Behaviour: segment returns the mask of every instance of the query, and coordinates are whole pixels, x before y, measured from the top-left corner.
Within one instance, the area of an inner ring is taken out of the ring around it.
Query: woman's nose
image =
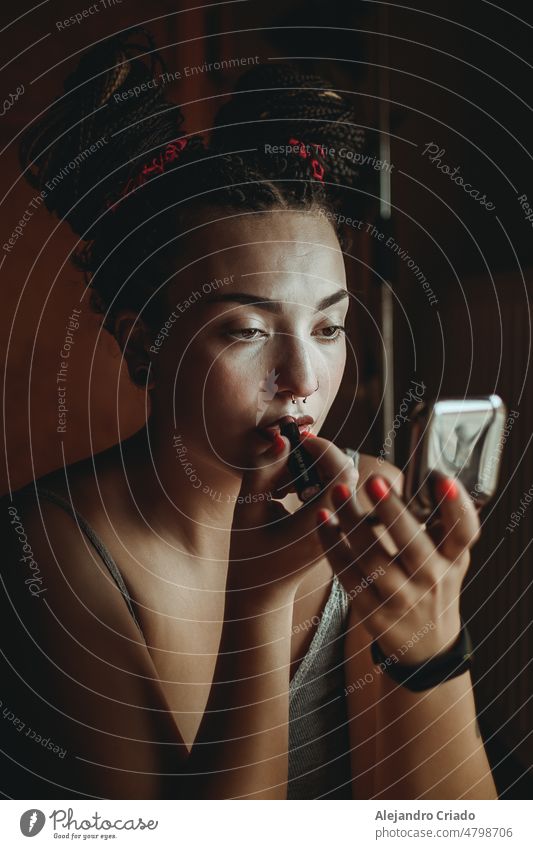
[[[277,380],[278,394],[285,392],[296,397],[306,397],[311,395],[316,391],[318,383],[318,364],[316,354],[312,351],[310,345],[296,336],[284,335],[282,339],[275,368],[279,375]]]

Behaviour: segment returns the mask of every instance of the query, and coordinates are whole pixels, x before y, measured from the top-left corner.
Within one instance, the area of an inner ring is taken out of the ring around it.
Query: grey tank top
[[[289,739],[287,799],[315,799],[352,798],[351,783],[350,747],[346,706],[344,691],[344,637],[349,608],[349,597],[335,575],[332,588],[308,650],[289,685]],[[69,501],[50,489],[37,485],[38,495],[64,508],[75,520],[98,552],[117,585],[144,641],[144,636],[124,580],[112,556],[94,530]],[[359,451],[346,447],[345,452],[351,456],[357,468],[359,461]]]

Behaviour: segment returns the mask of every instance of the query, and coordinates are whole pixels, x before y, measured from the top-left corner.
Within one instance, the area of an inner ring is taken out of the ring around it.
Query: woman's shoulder
[[[106,451],[80,459],[42,474],[21,485],[16,489],[2,495],[0,501],[2,505],[11,501],[24,502],[28,507],[35,503],[37,490],[50,490],[68,499],[70,487],[79,486],[83,487],[87,482],[90,476],[94,476],[94,469],[96,464],[102,465],[102,460],[109,454],[112,449],[106,449]]]
[[[4,515],[9,504],[16,504],[29,516],[55,515],[59,523],[71,524],[72,520],[72,510],[76,508],[90,523],[101,513],[101,494],[103,490],[114,493],[118,491],[120,473],[119,444],[111,447],[48,472],[30,481],[11,493],[7,493],[0,498],[1,511]],[[70,509],[65,510],[65,504],[60,505],[54,496],[67,503]],[[50,492],[52,497],[47,497]]]
[[[79,525],[82,517],[91,524],[95,513],[91,508],[98,500],[98,488],[94,482],[93,458],[89,457],[47,473],[0,497],[0,531],[3,549],[12,561],[20,560],[22,554],[27,554],[31,559],[32,568],[39,571],[41,581],[56,588],[58,599],[77,589],[94,603],[100,593],[106,594],[108,584],[105,568],[95,569],[95,562],[100,567],[100,561],[82,530],[86,527],[85,520]]]

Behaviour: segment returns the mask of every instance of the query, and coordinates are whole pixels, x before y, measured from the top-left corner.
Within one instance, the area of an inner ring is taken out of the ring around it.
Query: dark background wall
[[[68,383],[69,429],[58,435],[55,376],[66,322],[82,291],[83,281],[67,262],[75,243],[69,228],[30,206],[35,193],[22,178],[16,155],[17,136],[62,90],[62,82],[86,46],[124,27],[145,22],[155,36],[170,69],[182,75],[169,90],[186,114],[188,132],[209,131],[214,113],[235,82],[238,71],[205,71],[188,77],[184,68],[224,59],[259,55],[261,61],[284,56],[328,76],[336,87],[353,92],[373,150],[378,152],[380,116],[390,119],[392,199],[391,231],[397,244],[422,271],[437,299],[432,305],[409,263],[381,246],[375,235],[357,233],[347,265],[357,307],[351,316],[350,337],[354,350],[343,387],[329,416],[326,436],[377,455],[391,423],[383,420],[382,394],[386,381],[394,380],[394,412],[414,380],[425,382],[427,396],[499,393],[518,417],[504,449],[500,494],[485,514],[484,529],[464,588],[463,605],[477,648],[475,676],[480,721],[502,792],[522,798],[531,797],[532,740],[531,517],[527,511],[513,534],[504,530],[533,481],[530,355],[531,343],[530,306],[533,230],[518,202],[524,193],[533,207],[530,153],[533,16],[529,4],[507,3],[504,10],[482,0],[409,4],[302,0],[224,3],[190,12],[181,2],[121,0],[63,31],[55,23],[91,4],[64,2],[45,3],[34,10],[26,2],[2,10],[2,98],[25,88],[1,119],[2,244],[29,207],[32,217],[10,253],[0,252],[5,415],[2,490],[14,489],[52,469],[102,449],[135,431],[144,421],[143,399],[120,368],[119,350],[84,302],[70,362]],[[495,206],[491,211],[469,196],[423,154],[429,143],[439,146],[441,164],[455,168]],[[393,370],[384,368],[381,315],[385,289],[394,305]],[[365,219],[383,230],[379,215],[379,172],[370,170]],[[407,457],[407,426],[395,433],[395,462],[402,467]],[[361,199],[354,195],[353,210],[357,216]]]

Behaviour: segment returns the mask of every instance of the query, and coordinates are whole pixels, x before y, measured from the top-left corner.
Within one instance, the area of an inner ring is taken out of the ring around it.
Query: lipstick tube
[[[297,423],[292,421],[280,423],[280,433],[289,439],[291,449],[288,460],[288,467],[294,478],[294,484],[301,501],[306,502],[317,496],[322,491],[322,483],[312,459],[304,449]]]

